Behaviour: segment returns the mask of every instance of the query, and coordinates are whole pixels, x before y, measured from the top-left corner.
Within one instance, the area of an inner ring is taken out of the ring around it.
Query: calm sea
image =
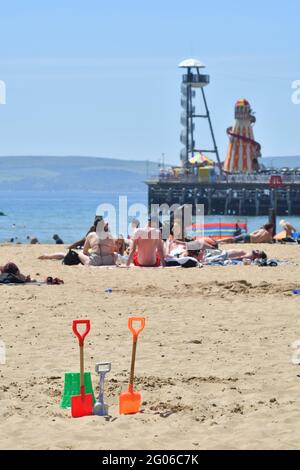
[[[36,192],[24,191],[12,192],[0,191],[0,210],[7,215],[0,218],[0,243],[14,238],[18,242],[27,242],[26,237],[37,237],[41,243],[53,243],[52,239],[53,233],[58,233],[67,244],[83,237],[93,222],[97,207],[101,204],[112,204],[118,211],[119,201],[119,194],[115,192],[99,192],[95,193],[79,192]],[[248,229],[252,231],[264,224],[267,220],[263,217],[251,217],[247,218],[231,217],[217,217],[205,217],[205,222],[224,222],[239,221],[248,223]],[[128,208],[134,204],[143,204],[147,207],[147,191],[143,192],[133,192],[127,195],[128,201]],[[300,218],[291,217],[289,220],[300,230]],[[139,211],[141,207],[135,206],[139,218]]]
[[[98,206],[104,204],[110,204],[116,208],[117,222],[118,220],[119,194],[116,192],[48,192],[44,191],[40,192],[22,191],[12,192],[0,191],[0,210],[7,215],[4,217],[0,217],[0,242],[6,241],[12,238],[19,242],[26,242],[27,236],[32,238],[37,237],[41,243],[53,243],[52,236],[56,233],[60,235],[64,242],[69,243],[83,237],[86,233],[93,222]],[[127,194],[128,207],[134,204],[142,204],[147,205],[147,192],[139,193],[133,193]],[[104,215],[109,214],[105,210]]]

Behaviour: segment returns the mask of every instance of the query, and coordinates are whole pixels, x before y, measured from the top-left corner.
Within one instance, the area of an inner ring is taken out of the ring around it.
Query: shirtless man
[[[264,243],[272,243],[273,241],[273,235],[274,225],[272,224],[266,224],[258,230],[250,234],[246,234],[240,235],[239,236],[219,241],[221,243],[251,243],[255,244]]]
[[[127,263],[127,267],[131,266],[132,260],[135,266],[148,267],[158,267],[161,265],[165,267],[163,243],[161,233],[159,229],[154,227],[156,220],[150,217],[146,226],[147,227],[136,229],[133,238],[129,256]]]

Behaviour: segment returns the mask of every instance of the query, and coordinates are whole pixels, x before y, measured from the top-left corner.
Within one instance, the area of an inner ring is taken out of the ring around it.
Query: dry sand
[[[213,267],[195,270],[173,269],[100,269],[62,266],[60,262],[36,260],[38,255],[48,250],[55,251],[56,247],[32,246],[1,246],[0,251],[0,264],[14,260],[25,273],[40,279],[50,275],[64,279],[64,286],[0,286],[1,305],[0,336],[7,346],[7,363],[0,367],[0,449],[200,449],[299,449],[300,433],[300,367],[292,364],[292,343],[300,338],[300,298],[291,293],[294,288],[300,288],[300,266],[281,266],[277,268],[239,267]],[[113,368],[106,385],[106,395],[112,417],[108,420],[98,417],[71,419],[70,412],[60,410],[59,404],[63,388],[63,372],[79,370],[78,346],[72,331],[72,319],[89,317],[92,327],[86,343],[86,369],[91,371],[95,389],[98,381],[94,371],[95,361],[112,360]],[[147,324],[138,344],[136,372],[138,390],[142,392],[143,413],[133,416],[118,416],[118,395],[127,383],[131,349],[131,338],[126,324],[130,314],[145,316]],[[272,256],[300,263],[300,246],[268,246],[267,251]],[[103,292],[109,287],[113,289],[112,295]]]

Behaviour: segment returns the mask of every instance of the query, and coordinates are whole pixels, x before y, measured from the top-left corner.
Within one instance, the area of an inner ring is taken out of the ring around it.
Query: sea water
[[[42,243],[53,243],[52,236],[57,233],[66,244],[83,238],[93,223],[97,209],[101,205],[111,205],[115,208],[118,220],[119,196],[125,196],[114,192],[75,192],[17,191],[13,192],[7,191],[0,191],[0,211],[6,215],[0,218],[0,242],[8,241],[13,238],[17,242],[23,243],[28,242],[27,237],[36,238]],[[137,192],[126,194],[128,207],[138,203],[142,204],[147,208],[147,191],[141,193]]]
[[[59,192],[17,191],[13,192],[5,191],[0,191],[0,210],[7,215],[0,218],[0,243],[8,241],[13,238],[15,242],[28,243],[27,237],[36,237],[42,243],[53,243],[52,236],[57,233],[65,243],[71,243],[82,238],[92,224],[99,205],[110,204],[115,208],[118,219],[119,201],[119,196],[125,196],[114,192]],[[204,222],[208,223],[239,222],[248,224],[248,231],[254,231],[268,221],[266,217],[244,217],[206,216]],[[126,195],[128,208],[135,204],[143,204],[147,210],[147,191],[143,192],[132,192]],[[289,221],[298,229],[300,229],[300,217],[288,217]],[[136,217],[140,217],[139,211]],[[126,233],[121,233],[126,236]]]

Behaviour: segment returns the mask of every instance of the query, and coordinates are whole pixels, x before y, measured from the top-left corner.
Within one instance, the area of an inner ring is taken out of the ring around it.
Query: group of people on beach
[[[36,245],[40,244],[40,242],[37,237],[33,237],[27,236],[26,239],[28,243],[32,245]],[[55,244],[62,245],[64,244],[63,240],[61,238],[58,234],[54,234],[52,238],[53,239]],[[18,237],[14,237],[9,240],[9,243],[15,243],[19,245],[23,243],[19,241]]]
[[[265,252],[258,250],[247,251],[242,249],[219,250],[219,242],[209,238],[187,239],[181,232],[180,221],[175,219],[168,227],[169,231],[167,237],[165,228],[156,216],[148,217],[148,222],[144,227],[140,227],[140,223],[136,218],[132,222],[132,235],[126,239],[122,236],[113,239],[108,222],[101,216],[96,216],[93,226],[89,230],[85,237],[69,246],[69,251],[43,255],[38,258],[44,260],[61,260],[66,264],[81,264],[87,266],[112,266],[161,267],[201,267],[206,264],[210,265],[214,263],[234,261],[244,262],[248,264],[256,260],[264,260],[268,257]],[[239,236],[230,240],[231,243],[267,243],[272,241],[271,231],[273,227],[270,223],[248,236]]]

